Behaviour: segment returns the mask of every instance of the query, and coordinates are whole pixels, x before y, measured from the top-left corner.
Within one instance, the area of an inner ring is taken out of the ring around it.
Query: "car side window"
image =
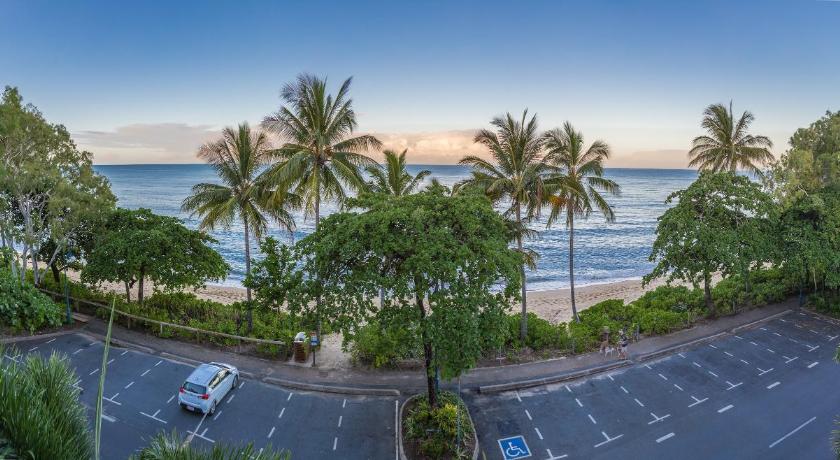
[[[229,374],[230,373],[229,370],[225,369],[223,369],[219,374],[219,381],[223,381]]]
[[[209,385],[211,388],[215,388],[221,380],[221,372],[217,374],[216,375],[210,382]]]

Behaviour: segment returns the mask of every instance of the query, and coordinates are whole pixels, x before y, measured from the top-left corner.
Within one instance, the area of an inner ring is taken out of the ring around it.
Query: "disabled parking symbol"
[[[503,455],[504,460],[512,460],[526,458],[531,456],[531,453],[523,436],[520,435],[497,440]]]

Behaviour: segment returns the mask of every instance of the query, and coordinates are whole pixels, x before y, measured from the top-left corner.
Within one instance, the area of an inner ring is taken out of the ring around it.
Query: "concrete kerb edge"
[[[502,392],[506,391],[530,388],[538,386],[553,384],[576,379],[628,366],[633,363],[627,359],[586,369],[569,372],[548,377],[498,384],[478,386],[477,391],[482,394],[489,394]]]
[[[263,377],[263,382],[288,388],[292,388],[300,390],[327,393],[355,395],[400,397],[400,390],[387,388],[351,387],[319,384],[295,381],[270,377]]]
[[[728,335],[729,331],[725,331],[717,333],[664,348],[660,350],[637,356],[634,361],[638,363],[649,361],[656,358],[676,352],[689,347],[711,341],[723,336]]]
[[[123,348],[129,348],[136,349],[149,354],[156,354],[156,350],[145,346],[126,341],[112,337],[111,338],[111,345]],[[86,331],[78,331],[76,332],[96,341],[104,342],[106,337],[97,333]]]
[[[422,396],[421,394],[415,394],[403,401],[399,408],[397,426],[395,429],[397,433],[397,439],[399,456],[399,460],[409,460],[405,453],[404,448],[402,428],[403,413],[406,406],[410,401]],[[464,403],[468,417],[469,422],[474,436],[475,443],[472,460],[478,460],[480,449],[479,440],[471,414],[468,406]]]
[[[822,320],[830,323],[836,325],[840,326],[840,320],[837,319],[815,311],[811,309],[806,308],[805,310]]]
[[[37,340],[47,338],[55,337],[72,334],[79,333],[79,330],[75,329],[66,330],[43,334],[39,334],[27,336],[12,336],[8,337],[0,338],[0,344],[4,344],[22,342]]]
[[[758,320],[742,325],[733,328],[729,331],[734,334],[745,329],[747,329],[759,324],[769,321],[788,314],[792,313],[793,310],[787,308],[787,310],[780,312]]]

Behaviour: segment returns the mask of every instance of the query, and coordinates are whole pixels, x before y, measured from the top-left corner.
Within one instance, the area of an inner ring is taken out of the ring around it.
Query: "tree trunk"
[[[50,266],[56,285],[60,285],[61,278],[60,277],[60,272],[55,263],[54,263],[50,265]]]
[[[130,285],[128,281],[124,281],[125,290],[126,298],[126,302],[129,303],[131,302],[130,293]]]
[[[250,241],[249,228],[247,220],[243,215],[245,250],[245,262],[246,278],[250,273],[251,269],[250,268],[251,261],[250,260]],[[246,297],[248,306],[247,317],[248,327],[247,332],[251,334],[253,327],[253,309],[251,304],[252,298],[250,287],[246,287]]]
[[[750,272],[749,267],[746,267],[743,274],[744,278],[745,286],[745,297],[746,305],[747,309],[751,309],[753,305],[751,294],[751,289]]]
[[[712,300],[711,291],[711,276],[707,271],[704,275],[704,289],[705,305],[711,316],[716,316],[715,306]]]
[[[574,216],[571,212],[569,215],[569,265],[570,287],[571,306],[574,320],[580,322],[576,306],[574,275]]]
[[[316,193],[314,205],[315,217],[315,232],[318,231],[320,219],[320,183],[319,179],[320,169],[315,172],[316,176],[315,180],[316,184]],[[316,335],[320,344],[321,342],[321,334],[322,330],[321,319],[321,297],[319,292],[316,296]],[[316,283],[318,280],[318,274],[316,271]],[[319,169],[321,164],[316,164]]]
[[[421,322],[422,338],[424,353],[424,366],[426,374],[428,399],[431,408],[436,409],[438,406],[434,372],[432,368],[433,354],[433,348],[427,332],[425,323],[426,315],[425,308],[423,303],[424,293],[420,291],[420,286],[415,278],[415,300],[420,316]]]
[[[145,267],[141,267],[139,276],[138,295],[138,303],[141,307],[143,305],[144,297],[144,287],[145,271]]]
[[[527,293],[526,284],[525,265],[524,260],[520,268],[521,280],[521,310],[520,333],[520,340],[524,343],[527,336]],[[516,208],[516,213],[517,223],[520,232],[517,236],[517,247],[521,255],[524,257],[522,235],[521,230],[522,226],[521,213],[521,204],[517,203]]]

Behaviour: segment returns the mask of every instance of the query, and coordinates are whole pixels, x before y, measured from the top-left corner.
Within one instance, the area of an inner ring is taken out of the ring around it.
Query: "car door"
[[[220,380],[221,378],[220,386],[222,389],[223,395],[226,395],[232,388],[232,383],[233,379],[230,370],[224,368],[220,373]]]
[[[224,395],[221,391],[220,384],[220,377],[221,371],[219,371],[210,381],[208,385],[208,393],[210,393],[212,398],[217,404],[220,402]]]

